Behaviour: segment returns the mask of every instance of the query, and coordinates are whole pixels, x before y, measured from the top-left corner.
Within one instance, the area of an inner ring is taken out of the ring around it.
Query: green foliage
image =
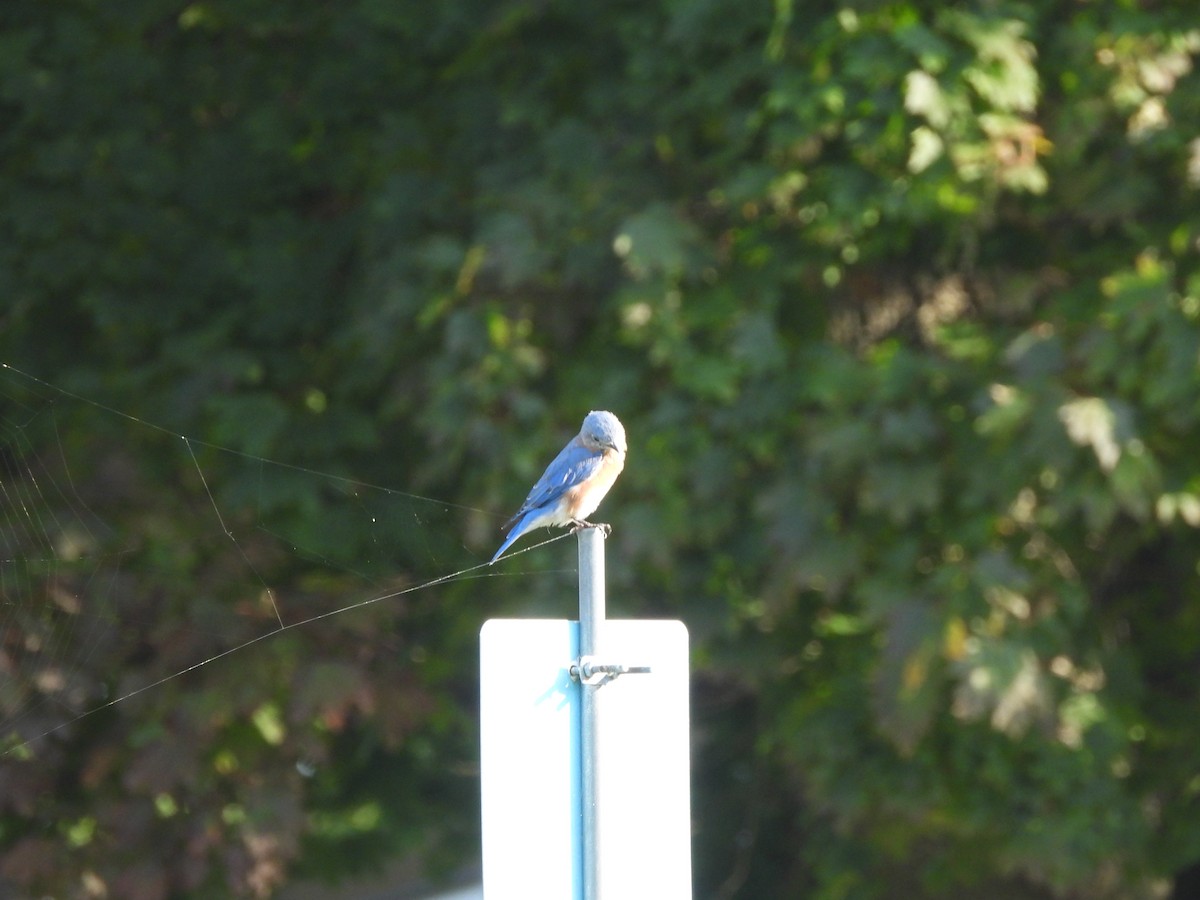
[[[38,682],[34,636],[61,633],[70,605],[0,622],[0,711],[51,694],[44,730],[109,696],[222,650],[204,627],[237,607],[246,640],[273,626],[272,588],[318,615],[367,581],[390,591],[488,558],[498,522],[588,408],[613,408],[630,432],[630,464],[608,502],[611,592],[619,609],[685,618],[696,646],[697,897],[1149,896],[1197,858],[1200,493],[1200,319],[1199,32],[1188,4],[992,2],[723,3],[271,3],[130,3],[15,4],[0,12],[0,358],[62,387],[189,437],[129,445],[127,421],[6,382],[5,411],[56,406],[7,436],[4,452],[62,465],[105,526],[88,546],[102,577],[55,563],[76,595],[114,600],[124,627],[102,646],[79,646],[76,694]],[[286,633],[66,727],[1,764],[0,816],[0,874],[24,892],[74,896],[102,884],[111,896],[268,895],[292,872],[335,878],[414,850],[441,868],[474,847],[472,660],[479,621],[509,606],[561,617],[567,581],[547,574],[451,584]],[[32,560],[18,581],[49,592],[35,568],[54,556],[5,532],[5,565]],[[355,485],[362,481],[438,497],[441,507]],[[234,541],[201,520],[216,506]]]

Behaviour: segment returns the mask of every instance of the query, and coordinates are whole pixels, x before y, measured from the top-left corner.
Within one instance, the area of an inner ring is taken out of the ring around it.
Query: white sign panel
[[[481,760],[484,891],[488,900],[583,900],[580,726],[581,688],[567,673],[578,654],[578,622],[562,620],[488,620],[481,632]],[[688,900],[691,896],[690,845],[690,792],[687,631],[679,621],[606,620],[603,624],[603,655],[596,662],[651,667],[649,674],[623,674],[599,688],[601,717],[597,725],[600,888],[604,900]]]

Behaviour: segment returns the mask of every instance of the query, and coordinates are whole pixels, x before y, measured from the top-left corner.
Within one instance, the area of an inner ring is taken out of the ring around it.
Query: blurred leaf
[[[993,727],[1013,737],[1019,736],[1048,715],[1050,698],[1037,658],[1031,649],[1014,642],[976,637],[968,641],[964,658],[955,664],[958,684],[955,690],[953,707],[955,715],[968,720],[987,718]]]
[[[887,615],[883,649],[872,679],[872,696],[880,727],[903,753],[912,754],[929,727],[942,694],[939,663],[941,623],[925,603],[915,600],[907,600],[893,606]]]
[[[690,222],[680,217],[665,204],[655,203],[626,219],[619,228],[614,238],[613,248],[635,279],[644,279],[655,274],[678,277],[692,272],[698,261],[699,233]]]

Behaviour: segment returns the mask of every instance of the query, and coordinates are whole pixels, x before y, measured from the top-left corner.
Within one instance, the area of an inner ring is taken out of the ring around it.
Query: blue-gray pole
[[[581,671],[581,724],[583,892],[584,900],[600,900],[599,872],[600,857],[597,798],[598,770],[597,729],[599,680],[586,678]],[[596,660],[602,653],[602,634],[605,617],[605,579],[604,536],[600,528],[590,527],[578,531],[580,616],[579,621],[579,651],[581,661]]]

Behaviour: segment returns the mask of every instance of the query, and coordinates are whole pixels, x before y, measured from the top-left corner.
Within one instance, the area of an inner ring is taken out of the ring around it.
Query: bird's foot
[[[611,525],[606,523],[592,523],[584,520],[572,519],[572,527],[570,531],[573,534],[585,528],[595,528],[600,529],[606,538],[611,534]]]

